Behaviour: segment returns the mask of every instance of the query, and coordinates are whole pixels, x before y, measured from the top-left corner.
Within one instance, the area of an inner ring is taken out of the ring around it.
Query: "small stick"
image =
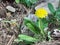
[[[7,45],[11,45],[13,40],[15,39],[15,35],[13,35]]]

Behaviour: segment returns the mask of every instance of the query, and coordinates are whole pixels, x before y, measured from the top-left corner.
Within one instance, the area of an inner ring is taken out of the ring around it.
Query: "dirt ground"
[[[23,21],[23,18],[28,15],[28,14],[33,12],[34,14],[34,9],[32,8],[28,8],[25,6],[21,4],[17,4],[13,1],[15,0],[12,0],[8,1],[10,0],[5,1],[7,0],[4,0],[0,1],[0,45],[18,45],[16,44],[15,44],[14,39],[17,38],[18,34],[22,33],[21,32],[21,29],[20,29],[22,25]],[[60,42],[59,41],[55,41],[53,42],[47,42],[35,44],[33,45],[60,45]],[[15,8],[17,10],[14,12],[8,11],[6,8],[6,6],[11,6]],[[15,20],[15,24],[14,21],[11,23],[8,22],[13,20]],[[33,10],[32,11],[32,9],[33,9]]]

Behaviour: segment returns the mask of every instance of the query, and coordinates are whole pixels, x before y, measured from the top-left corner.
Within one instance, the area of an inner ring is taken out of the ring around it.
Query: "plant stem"
[[[46,40],[46,37],[43,26],[44,26],[42,21],[43,20],[39,19],[39,27],[41,31],[42,40]]]

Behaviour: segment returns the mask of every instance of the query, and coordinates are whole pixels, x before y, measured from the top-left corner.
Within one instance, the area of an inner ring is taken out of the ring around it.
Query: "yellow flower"
[[[44,8],[40,8],[36,10],[35,15],[39,18],[44,18],[49,15],[48,14],[48,13]]]

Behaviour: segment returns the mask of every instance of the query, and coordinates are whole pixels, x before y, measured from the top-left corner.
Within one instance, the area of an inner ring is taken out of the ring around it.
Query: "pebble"
[[[6,9],[12,12],[15,12],[16,10],[14,7],[10,6],[6,6]]]
[[[58,29],[54,29],[54,33],[53,31],[54,37],[60,37],[60,30]]]
[[[0,22],[1,21],[4,19],[0,18]]]
[[[56,34],[60,33],[60,30],[58,29],[54,29],[54,34]]]

